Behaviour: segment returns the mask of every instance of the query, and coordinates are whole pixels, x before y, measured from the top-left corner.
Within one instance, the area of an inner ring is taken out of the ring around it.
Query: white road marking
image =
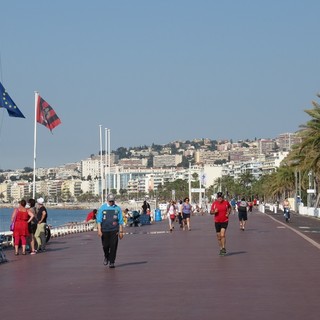
[[[287,223],[284,223],[278,220],[267,214],[268,217],[280,224],[288,228],[300,236],[314,246],[320,250],[320,244],[313,240],[308,237],[300,232],[301,231],[296,230],[288,225]]]

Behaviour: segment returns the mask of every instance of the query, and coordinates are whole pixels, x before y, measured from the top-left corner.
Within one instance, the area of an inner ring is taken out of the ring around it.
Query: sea
[[[48,209],[48,214],[47,223],[53,227],[57,227],[73,222],[84,222],[90,210],[83,210],[78,209],[74,210],[56,209]],[[9,227],[11,222],[11,217],[13,210],[12,208],[0,208],[0,232],[4,232],[9,231]]]

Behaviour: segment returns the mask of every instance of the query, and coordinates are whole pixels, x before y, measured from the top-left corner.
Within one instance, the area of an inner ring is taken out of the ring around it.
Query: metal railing
[[[86,232],[97,230],[96,223],[94,222],[73,222],[75,223],[70,223],[57,227],[50,227],[51,238],[57,237],[64,236],[71,234]],[[2,246],[5,247],[13,246],[13,232],[11,231],[7,231],[5,232],[1,232]]]

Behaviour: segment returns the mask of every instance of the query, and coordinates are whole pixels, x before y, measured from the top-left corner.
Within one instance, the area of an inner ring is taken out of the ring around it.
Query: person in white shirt
[[[172,199],[167,207],[167,216],[169,223],[169,229],[171,233],[174,228],[174,224],[176,217],[177,210],[175,201],[173,200]]]

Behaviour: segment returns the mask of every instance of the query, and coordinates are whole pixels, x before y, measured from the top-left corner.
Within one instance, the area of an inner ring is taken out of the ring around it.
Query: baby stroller
[[[140,219],[140,213],[137,211],[132,211],[128,213],[127,225],[130,227],[134,226],[135,227],[139,226],[139,227],[141,226]]]

